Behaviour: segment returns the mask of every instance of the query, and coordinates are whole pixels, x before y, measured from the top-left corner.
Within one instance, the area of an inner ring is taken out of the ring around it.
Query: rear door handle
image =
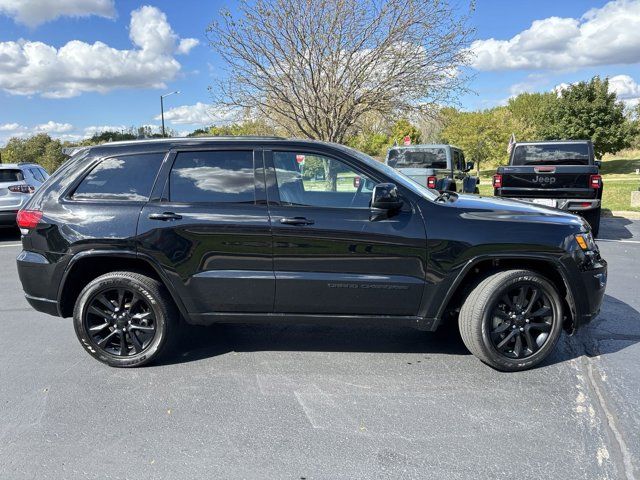
[[[304,217],[291,217],[287,218],[281,218],[280,221],[281,224],[294,225],[302,226],[307,225],[313,225],[315,222],[312,220],[308,219]]]
[[[178,220],[182,219],[182,216],[178,214],[171,212],[166,212],[162,213],[153,213],[148,215],[148,218],[152,220],[159,220],[163,221]]]

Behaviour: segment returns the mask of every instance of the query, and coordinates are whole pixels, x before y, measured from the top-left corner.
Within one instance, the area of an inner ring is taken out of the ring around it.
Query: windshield
[[[412,191],[419,196],[433,200],[439,196],[437,192],[419,184],[411,179],[411,178],[385,164],[380,162],[365,154],[357,150],[347,146],[339,145],[338,147],[346,151],[373,168],[383,173],[396,183]]]
[[[389,150],[387,158],[387,164],[392,167],[397,168],[428,168],[447,169],[447,163],[446,152],[444,148],[402,148],[398,149],[393,149]]]
[[[589,165],[589,145],[586,143],[577,143],[575,144],[551,144],[529,145],[522,145],[516,146],[511,165]]]
[[[0,169],[0,183],[5,182],[15,182],[24,180],[24,177],[22,171],[18,169]]]

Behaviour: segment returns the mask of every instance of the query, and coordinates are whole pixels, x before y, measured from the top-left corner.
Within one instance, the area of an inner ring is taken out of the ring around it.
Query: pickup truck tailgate
[[[500,196],[541,198],[559,196],[563,198],[596,198],[598,191],[590,186],[591,175],[597,174],[599,169],[595,166],[575,166],[571,165],[553,166],[510,166],[500,167],[497,173],[502,175],[502,185],[500,189]]]

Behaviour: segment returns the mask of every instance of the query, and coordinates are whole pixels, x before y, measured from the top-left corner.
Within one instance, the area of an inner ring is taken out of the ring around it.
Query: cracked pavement
[[[91,479],[290,478],[294,479],[357,478],[538,479],[542,477],[570,479],[631,479],[640,477],[640,221],[603,219],[600,247],[609,264],[609,283],[601,316],[575,337],[563,337],[552,357],[540,368],[521,373],[501,374],[480,363],[466,351],[455,331],[427,333],[412,330],[289,326],[219,326],[186,330],[180,352],[164,364],[134,370],[110,369],[89,357],[76,340],[70,320],[51,317],[32,311],[22,296],[14,260],[20,249],[17,236],[0,230],[0,316],[2,324],[0,347],[0,479]]]

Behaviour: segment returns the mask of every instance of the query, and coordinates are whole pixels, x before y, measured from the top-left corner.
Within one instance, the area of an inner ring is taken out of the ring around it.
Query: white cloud
[[[534,21],[530,28],[507,40],[486,39],[472,42],[471,49],[475,56],[471,66],[479,70],[494,71],[514,69],[536,69],[565,70],[589,66],[636,63],[640,61],[640,0],[613,0],[601,8],[588,10],[580,19],[552,17]]]
[[[0,124],[0,131],[15,131],[19,130],[24,127],[16,123],[7,123],[5,124]]]
[[[612,92],[616,94],[618,100],[621,101],[630,106],[637,105],[640,101],[640,86],[630,75],[617,75],[609,78],[609,92]],[[569,88],[574,83],[568,83],[564,82],[557,85],[552,90],[559,95],[565,90]]]
[[[74,39],[58,49],[43,43],[23,40],[0,42],[0,88],[13,95],[30,95],[37,94],[51,98],[63,98],[77,96],[84,92],[99,92],[104,93],[117,88],[166,88],[166,82],[174,79],[182,66],[173,55],[185,53],[198,43],[195,39],[181,39],[173,32],[164,13],[155,7],[145,6],[131,12],[130,38],[136,48],[129,50],[118,50],[100,42],[90,44]]]
[[[63,16],[76,17],[84,17],[93,15],[108,18],[114,18],[116,14],[115,9],[114,0],[0,0],[0,13],[12,18],[17,22],[33,27]]]
[[[37,133],[65,133],[70,131],[74,128],[72,124],[66,123],[60,123],[52,121],[48,121],[47,123],[36,125],[33,130]]]
[[[631,106],[637,105],[640,101],[640,85],[631,77],[627,75],[617,75],[609,79],[609,89],[616,93],[617,97],[628,105]]]
[[[102,125],[100,126],[89,126],[84,128],[83,132],[85,138],[89,138],[95,135],[100,133],[109,131],[110,132],[119,132],[124,130],[128,130],[128,127],[121,125]]]
[[[185,105],[176,107],[166,110],[164,114],[165,120],[174,124],[195,125],[207,125],[231,123],[237,121],[239,117],[237,111],[226,109],[217,109],[208,104],[200,102],[193,105]],[[154,120],[160,120],[162,116],[158,115]]]

